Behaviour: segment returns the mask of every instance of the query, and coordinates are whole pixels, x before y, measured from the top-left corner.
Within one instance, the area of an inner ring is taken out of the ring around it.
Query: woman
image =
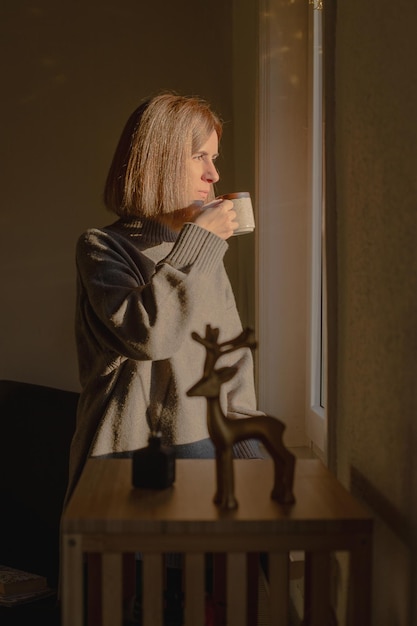
[[[78,240],[76,253],[77,275],[76,336],[81,387],[76,429],[71,445],[69,481],[66,497],[67,502],[89,456],[131,456],[133,451],[146,445],[151,431],[161,431],[164,444],[175,446],[176,457],[214,457],[214,448],[207,431],[205,398],[188,397],[186,393],[203,371],[205,349],[191,337],[192,330],[204,335],[207,324],[220,329],[219,341],[233,339],[242,329],[231,287],[224,268],[223,258],[228,248],[227,240],[237,226],[232,201],[214,198],[214,184],[220,179],[215,165],[222,133],[221,121],[204,100],[165,93],[144,101],[130,117],[121,136],[106,181],[104,198],[107,208],[118,216],[117,220],[105,228],[87,230]],[[252,355],[248,348],[222,356],[222,365],[237,365],[238,371],[232,380],[222,387],[222,410],[231,417],[257,414],[254,388]],[[124,595],[127,600],[135,591],[132,558],[125,557],[125,578]],[[89,623],[99,623],[99,592],[90,593]],[[100,559],[89,558],[89,583],[92,589],[99,577]],[[248,444],[241,455],[235,447],[237,456],[259,456],[256,445]]]
[[[76,334],[81,386],[76,432],[71,447],[69,495],[77,482],[87,457],[105,455],[122,456],[146,445],[150,431],[162,431],[163,443],[176,446],[176,457],[213,456],[213,448],[207,432],[205,398],[188,398],[186,392],[195,382],[203,368],[204,348],[191,338],[192,330],[204,335],[207,323],[220,329],[220,341],[234,338],[241,330],[241,323],[222,259],[229,245],[226,241],[237,226],[232,201],[214,199],[213,185],[220,179],[215,166],[223,126],[207,103],[197,98],[162,93],[144,103],[130,116],[117,147],[106,183],[104,196],[106,207],[118,215],[119,219],[105,228],[89,230],[80,237],[76,250],[77,280]],[[247,348],[223,357],[223,365],[238,364],[238,373],[222,390],[223,411],[236,416],[256,413],[252,357]]]

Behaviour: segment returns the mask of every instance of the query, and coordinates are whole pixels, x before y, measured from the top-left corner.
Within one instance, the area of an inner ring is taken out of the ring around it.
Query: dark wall
[[[60,3],[50,0],[22,0],[0,10],[0,49],[2,84],[0,107],[2,128],[0,279],[5,303],[0,326],[0,377],[74,389],[79,388],[73,334],[74,286],[74,247],[77,236],[88,226],[99,226],[114,219],[103,208],[101,198],[103,184],[116,142],[128,116],[141,99],[162,89],[170,89],[207,98],[226,121],[219,165],[222,179],[217,191],[230,191],[233,186],[232,0],[214,0],[210,3],[186,0],[175,3],[140,2],[136,0]]]

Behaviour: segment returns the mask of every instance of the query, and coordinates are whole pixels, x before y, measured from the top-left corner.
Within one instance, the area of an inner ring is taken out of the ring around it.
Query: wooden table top
[[[102,533],[110,534],[167,533],[182,534],[223,533],[290,533],[294,535],[305,533],[370,533],[372,526],[372,517],[318,460],[297,460],[294,483],[295,504],[283,506],[270,498],[273,483],[273,460],[234,460],[235,490],[239,505],[234,511],[223,511],[213,503],[215,488],[215,460],[176,460],[176,481],[172,487],[159,491],[134,488],[131,482],[131,459],[100,459],[90,458],[64,514],[62,522],[62,532],[87,534]]]

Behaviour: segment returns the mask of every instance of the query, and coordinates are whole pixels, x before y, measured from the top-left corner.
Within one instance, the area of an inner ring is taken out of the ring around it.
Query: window
[[[324,252],[323,154],[322,13],[317,2],[311,4],[306,0],[283,3],[278,0],[261,0],[259,27],[259,75],[257,181],[258,226],[256,232],[258,369],[259,408],[283,420],[286,424],[285,443],[292,447],[311,445],[324,460],[326,455],[326,294]]]
[[[307,284],[309,261],[307,246],[308,216],[308,137],[307,132],[308,86],[307,49],[308,39],[308,0],[284,3],[279,0],[261,0],[260,5],[259,42],[259,85],[257,149],[257,205],[259,209],[256,234],[257,300],[258,372],[258,393],[260,409],[286,423],[285,444],[291,447],[303,447],[309,444],[306,434],[306,415],[307,359],[306,355],[308,316]]]

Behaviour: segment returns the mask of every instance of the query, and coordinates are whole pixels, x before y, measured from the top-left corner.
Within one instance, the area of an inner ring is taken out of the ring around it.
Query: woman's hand
[[[193,221],[199,226],[208,230],[225,240],[232,236],[235,230],[238,226],[238,222],[236,220],[236,213],[233,207],[233,202],[230,200],[217,199],[203,206],[197,216]]]
[[[179,231],[186,222],[193,222],[225,240],[232,236],[238,225],[235,212],[232,201],[219,198],[205,205],[201,202],[196,202],[188,207],[166,214],[159,216],[159,221],[163,222],[175,231]]]

